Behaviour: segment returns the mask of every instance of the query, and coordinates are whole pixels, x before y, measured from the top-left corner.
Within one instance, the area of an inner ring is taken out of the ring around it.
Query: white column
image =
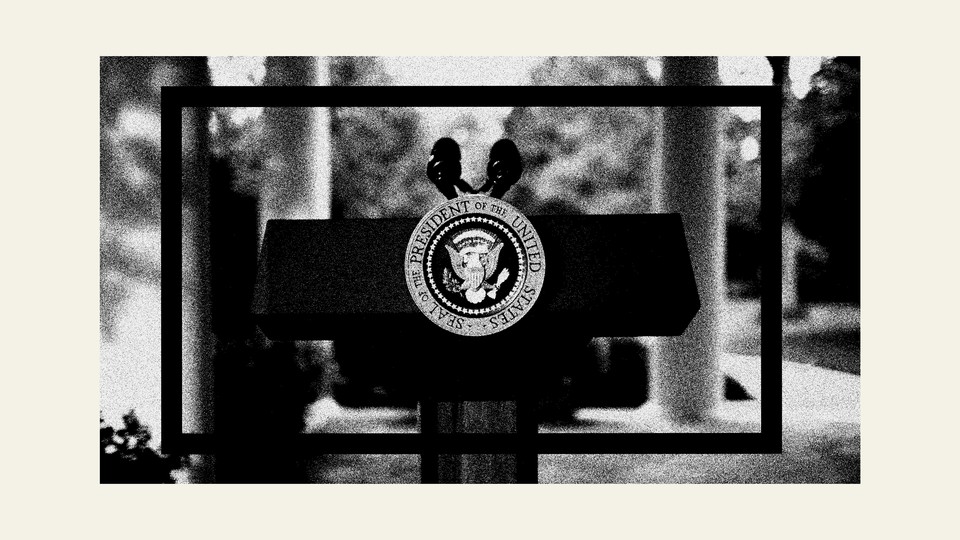
[[[725,295],[725,193],[719,144],[721,109],[707,107],[668,107],[663,112],[663,168],[661,181],[654,194],[654,206],[657,212],[679,212],[682,216],[688,246],[702,306],[682,336],[657,339],[651,362],[651,407],[671,423],[699,422],[708,418],[722,399],[722,379],[719,362],[722,351],[720,317]],[[663,84],[670,86],[719,86],[718,67],[716,57],[679,57],[664,59]]]
[[[330,219],[332,209],[331,124],[329,107],[277,107],[265,109],[267,128],[277,162],[261,192],[261,211],[260,234],[262,239],[267,219]],[[329,58],[324,57],[268,57],[266,65],[266,79],[264,84],[270,86],[328,86],[330,82]],[[311,412],[320,411],[321,415],[335,414],[338,407],[332,400],[331,380],[337,372],[332,341],[301,342],[306,354],[322,365],[323,387],[321,391],[327,403],[313,405]]]
[[[328,108],[275,107],[264,110],[274,155],[280,157],[261,193],[261,236],[267,219],[329,219],[331,215],[332,188],[331,177],[330,114]],[[267,74],[264,84],[270,86],[324,86],[330,84],[329,61],[323,57],[269,57],[266,64]]]
[[[184,108],[181,115],[182,145],[181,251],[182,261],[181,299],[182,365],[181,379],[182,387],[182,425],[184,433],[212,433],[214,429],[214,366],[215,340],[212,328],[210,304],[210,182],[208,174],[207,132],[208,110],[204,108]],[[173,61],[178,76],[173,84],[193,86],[207,84],[206,57]],[[214,480],[212,456],[199,456],[190,469],[190,482],[210,482]]]

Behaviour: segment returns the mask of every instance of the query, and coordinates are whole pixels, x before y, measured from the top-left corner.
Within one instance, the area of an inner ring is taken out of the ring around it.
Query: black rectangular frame
[[[383,454],[410,453],[425,455],[444,453],[518,453],[609,454],[613,453],[672,454],[782,453],[782,399],[770,398],[782,395],[781,274],[781,89],[775,86],[641,87],[394,87],[163,87],[161,93],[161,199],[167,201],[161,212],[162,283],[171,284],[182,280],[181,240],[182,142],[181,109],[195,107],[264,107],[393,106],[397,107],[512,106],[616,107],[743,106],[761,108],[761,272],[761,378],[768,398],[761,401],[761,430],[757,433],[597,433],[575,434],[528,433],[516,434],[340,434],[306,433],[282,439],[292,452],[336,454],[359,453]],[[214,433],[183,433],[182,398],[181,315],[174,303],[180,304],[181,290],[169,286],[161,288],[161,419],[163,451],[168,453],[215,454],[244,441],[233,434],[228,442]]]

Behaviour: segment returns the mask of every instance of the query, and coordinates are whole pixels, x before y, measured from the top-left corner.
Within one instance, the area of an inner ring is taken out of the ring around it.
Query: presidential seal
[[[435,324],[448,331],[465,336],[485,336],[501,331],[518,322],[533,306],[542,288],[545,264],[542,244],[530,221],[514,207],[500,200],[483,195],[467,194],[442,203],[427,213],[417,226],[407,246],[405,260],[406,282],[416,305]]]

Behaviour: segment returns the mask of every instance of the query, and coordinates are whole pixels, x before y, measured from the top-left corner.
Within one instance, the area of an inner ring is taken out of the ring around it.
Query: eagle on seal
[[[444,244],[449,254],[453,270],[463,282],[459,284],[453,283],[450,289],[462,292],[468,301],[473,304],[478,304],[487,296],[493,300],[500,286],[509,276],[509,270],[505,268],[501,271],[495,284],[488,283],[497,267],[500,253],[503,246],[502,242],[498,241],[491,247],[482,244],[468,245],[459,251],[452,245],[448,243]]]

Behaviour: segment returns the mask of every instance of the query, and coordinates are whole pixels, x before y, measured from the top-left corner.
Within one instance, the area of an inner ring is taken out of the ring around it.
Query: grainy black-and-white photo
[[[860,483],[860,58],[838,56],[658,57],[101,57],[100,62],[100,483],[530,483],[679,484]]]

